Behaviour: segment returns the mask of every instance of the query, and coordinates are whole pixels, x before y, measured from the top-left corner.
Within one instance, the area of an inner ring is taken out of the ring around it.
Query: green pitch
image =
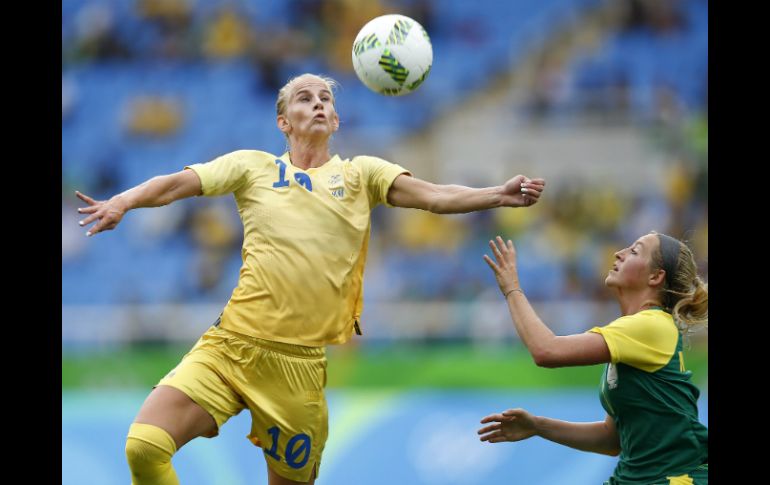
[[[328,386],[352,388],[416,388],[420,387],[441,388],[536,388],[592,387],[597,385],[601,372],[601,366],[550,369],[538,368],[520,344],[493,347],[462,344],[438,344],[426,345],[404,344],[381,346],[348,344],[328,348]],[[62,388],[125,387],[150,387],[178,363],[189,347],[168,347],[150,346],[85,354],[74,354],[63,351],[62,366]],[[685,352],[686,367],[693,372],[693,380],[701,388],[706,387],[708,378],[707,347],[695,347]]]

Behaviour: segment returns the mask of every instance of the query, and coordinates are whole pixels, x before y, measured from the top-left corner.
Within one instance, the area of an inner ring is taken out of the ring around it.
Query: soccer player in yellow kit
[[[249,439],[264,450],[270,485],[314,482],[327,436],[328,415],[324,389],[326,382],[325,345],[345,343],[360,326],[363,275],[370,231],[370,211],[379,204],[427,210],[436,213],[462,213],[499,207],[523,207],[536,203],[546,182],[517,175],[501,186],[477,189],[454,185],[436,185],[413,177],[406,169],[376,157],[360,156],[348,160],[329,153],[329,138],[340,127],[333,96],[334,80],[306,73],[289,81],[277,94],[277,125],[287,138],[289,151],[278,157],[262,151],[240,149],[206,163],[191,165],[178,173],[155,177],[106,201],[96,201],[77,191],[77,196],[89,205],[78,212],[88,215],[80,223],[81,227],[96,222],[86,235],[113,229],[130,209],[161,206],[186,197],[233,194],[245,229],[239,282],[217,322],[199,340],[179,364],[154,387],[129,429],[126,451],[134,485],[179,483],[170,459],[178,449],[197,436],[213,437],[228,419],[248,407],[253,420]]]

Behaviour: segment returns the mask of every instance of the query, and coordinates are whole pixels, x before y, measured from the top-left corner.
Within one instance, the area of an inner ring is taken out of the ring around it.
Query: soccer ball
[[[352,63],[358,78],[370,89],[383,95],[400,96],[416,90],[423,82],[431,69],[433,56],[432,47],[428,34],[418,22],[406,16],[395,14],[390,14],[375,18],[367,23],[359,32],[353,44],[352,53]]]

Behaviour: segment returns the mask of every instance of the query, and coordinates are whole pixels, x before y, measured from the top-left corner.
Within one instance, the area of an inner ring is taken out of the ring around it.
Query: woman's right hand
[[[111,230],[115,228],[122,219],[126,211],[117,195],[106,201],[97,201],[86,195],[76,191],[76,196],[89,205],[89,207],[82,208],[78,208],[78,213],[90,215],[78,223],[82,228],[95,221],[99,221],[86,233],[86,236],[91,236],[105,230]]]
[[[498,235],[494,241],[488,241],[495,258],[494,262],[486,253],[483,257],[486,262],[494,272],[497,281],[502,293],[505,295],[514,289],[520,288],[516,263],[516,251],[511,240],[505,241]]]
[[[495,443],[509,441],[514,442],[527,439],[537,434],[535,417],[524,409],[518,408],[507,410],[501,413],[487,416],[481,420],[482,424],[488,423],[492,424],[478,430],[478,434],[481,435],[480,440]]]

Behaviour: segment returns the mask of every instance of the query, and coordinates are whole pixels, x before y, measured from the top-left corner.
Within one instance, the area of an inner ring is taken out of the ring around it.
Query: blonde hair
[[[679,244],[675,267],[671,275],[667,274],[661,293],[662,304],[665,310],[670,311],[681,332],[686,335],[692,333],[701,326],[708,327],[708,285],[697,274],[697,267],[693,253],[685,243],[665,235],[654,232],[658,237],[660,244],[657,251],[653,252],[652,259],[653,269],[666,269],[664,263],[664,257],[662,252],[663,238],[669,238]]]
[[[338,82],[328,76],[305,73],[290,79],[279,91],[276,103],[276,111],[278,116],[285,114],[288,101],[292,93],[295,86],[299,80],[308,76],[317,78],[326,84],[332,94],[332,102],[335,103],[334,91],[338,88],[339,84]]]

